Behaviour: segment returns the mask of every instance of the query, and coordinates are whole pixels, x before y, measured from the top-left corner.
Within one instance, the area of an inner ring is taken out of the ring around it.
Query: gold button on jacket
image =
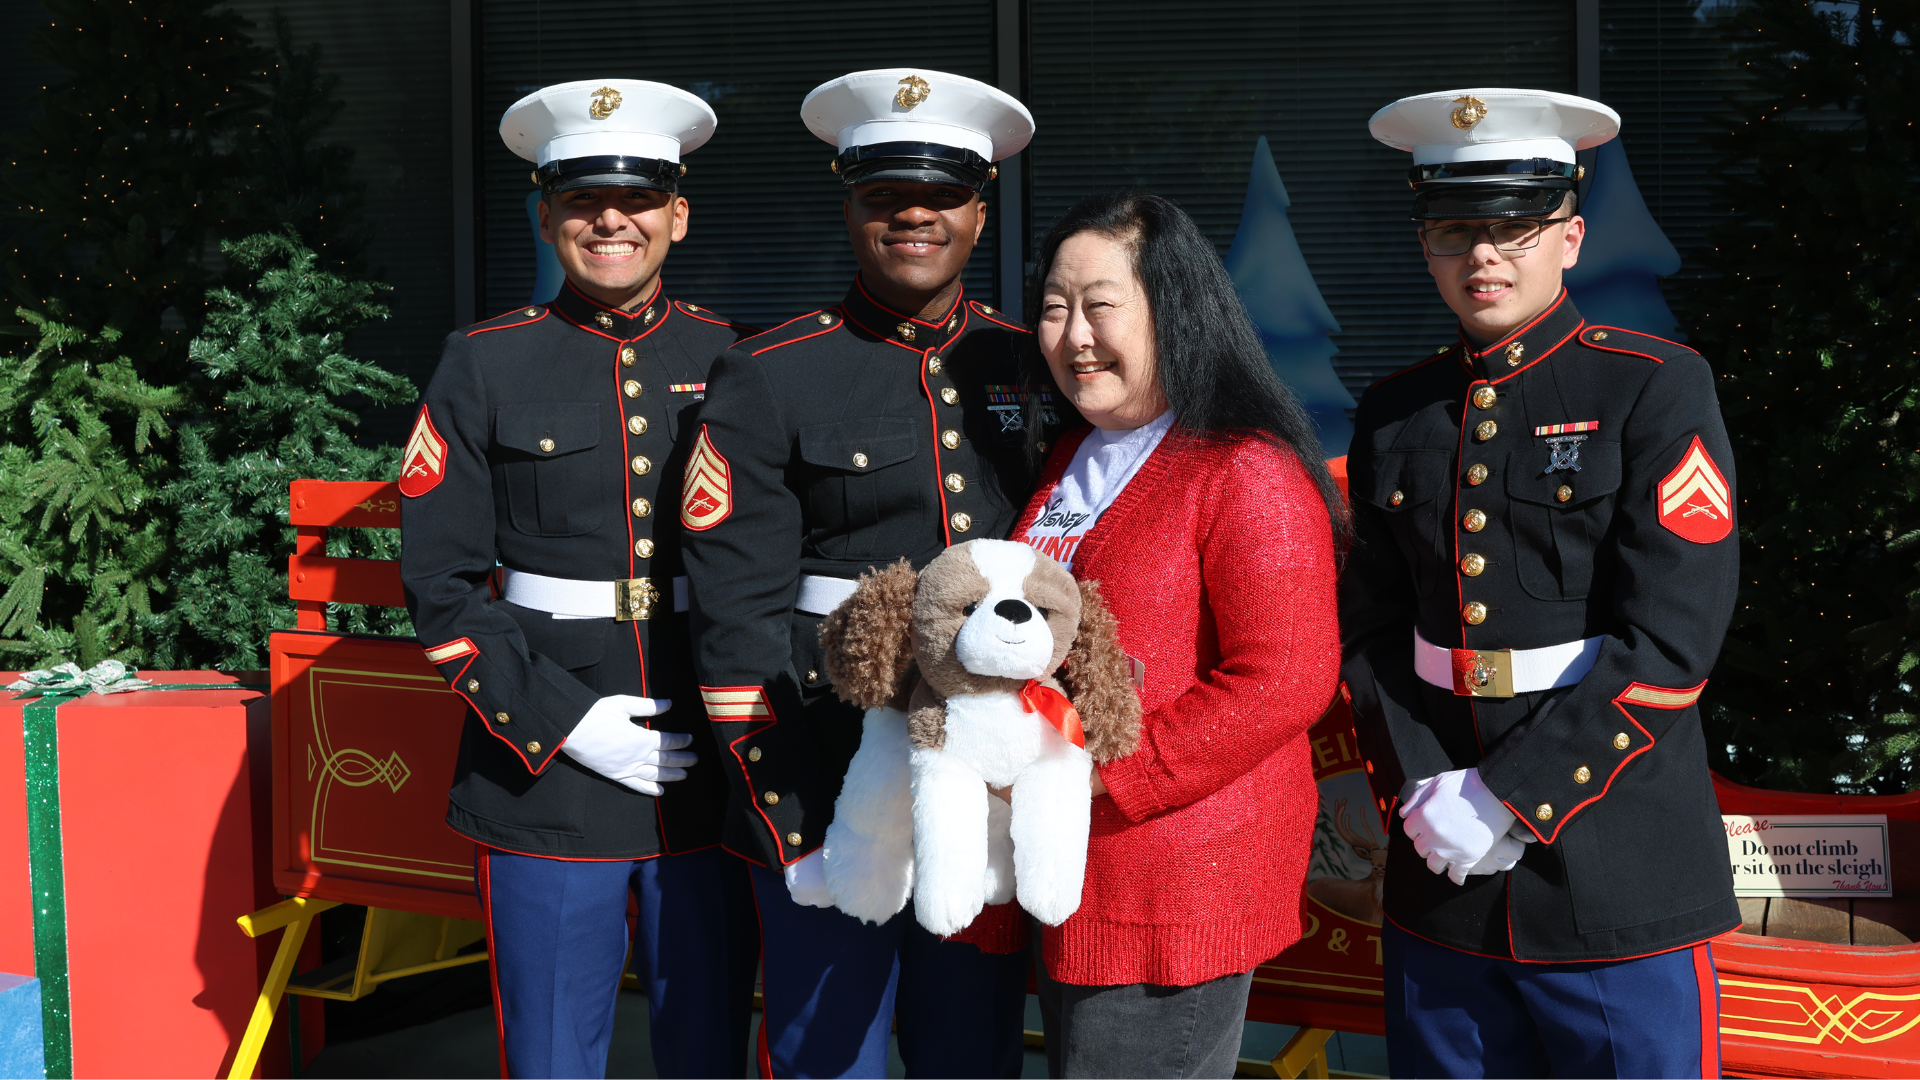
[[[1469,511],[1464,515],[1462,524],[1467,532],[1478,533],[1484,529],[1487,523],[1487,516],[1482,510],[1474,509]]]
[[[765,791],[762,796],[764,803],[768,805],[775,805],[779,803],[780,799],[779,794],[773,791]]]
[[[1474,405],[1478,408],[1484,410],[1492,408],[1497,403],[1498,393],[1490,386],[1482,386],[1474,391],[1472,398]]]
[[[1485,604],[1476,601],[1467,603],[1462,610],[1462,617],[1467,624],[1478,625],[1485,621],[1489,612]]]
[[[1486,465],[1476,463],[1467,470],[1467,480],[1470,486],[1478,486],[1484,483],[1490,474]]]
[[[1498,433],[1498,425],[1495,421],[1487,420],[1479,423],[1475,428],[1474,434],[1477,441],[1485,442],[1493,438]]]

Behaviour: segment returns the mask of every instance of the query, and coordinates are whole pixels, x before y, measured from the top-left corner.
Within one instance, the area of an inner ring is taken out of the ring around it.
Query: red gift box
[[[39,976],[48,1002],[48,1076],[59,1075],[60,1028],[70,1029],[70,1076],[224,1076],[256,1001],[274,942],[249,939],[235,924],[236,917],[277,902],[269,867],[271,845],[269,707],[263,690],[215,687],[265,683],[264,674],[239,677],[211,672],[145,672],[142,677],[159,684],[202,684],[210,689],[129,692],[69,699],[54,706],[55,747],[46,744],[47,720],[27,724],[28,700],[0,698],[0,864],[19,868],[0,889],[0,971]],[[265,1076],[289,1074],[284,1012],[261,1067]],[[315,1001],[307,1018],[307,1051],[317,1050],[320,1015]],[[34,891],[44,895],[39,965],[36,961]],[[44,784],[29,785],[30,775],[57,787],[57,815]],[[65,995],[56,991],[64,951]],[[64,950],[59,949],[60,907],[64,908]],[[47,852],[56,859],[57,875],[47,872]]]

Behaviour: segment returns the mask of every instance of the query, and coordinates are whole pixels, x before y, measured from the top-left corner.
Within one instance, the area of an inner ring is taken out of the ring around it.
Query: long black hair
[[[1152,313],[1158,358],[1157,378],[1176,419],[1176,430],[1201,437],[1251,435],[1295,453],[1327,506],[1337,556],[1343,557],[1353,537],[1349,511],[1324,461],[1324,453],[1307,412],[1272,368],[1260,340],[1215,249],[1185,212],[1164,197],[1139,191],[1120,191],[1083,198],[1056,221],[1043,241],[1024,299],[1029,317],[1037,320],[1046,281],[1061,243],[1080,232],[1095,232],[1126,243]],[[1052,375],[1039,349],[1036,342],[1023,352],[1023,382],[1031,386],[1052,385]],[[1037,451],[1043,431],[1038,394],[1029,397],[1028,442]],[[1059,406],[1070,407],[1063,394],[1055,396]]]

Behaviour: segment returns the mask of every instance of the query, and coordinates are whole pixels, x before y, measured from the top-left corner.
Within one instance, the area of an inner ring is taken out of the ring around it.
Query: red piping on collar
[[[1584,321],[1568,334],[1528,363],[1498,379],[1488,380],[1490,385],[1496,385],[1515,377],[1548,358],[1558,349],[1577,336],[1584,330],[1586,325]]]
[[[850,314],[842,312],[844,321],[857,326],[866,332],[883,342],[896,346],[920,356],[924,356],[927,350],[895,339],[889,334],[874,329],[861,322]],[[928,349],[943,347],[947,343],[943,342],[940,346],[929,346]],[[938,325],[932,329],[941,329]],[[923,323],[920,325],[932,325]]]
[[[855,286],[868,301],[889,314],[931,328],[938,328],[944,325],[965,302],[964,289],[963,285],[949,309],[936,322],[930,322],[898,312],[877,300],[866,290],[860,276],[856,275]]]
[[[602,302],[589,297],[578,289],[569,277],[563,279],[563,287],[572,292],[582,300],[614,315],[629,319],[634,317],[625,311],[609,307]],[[645,301],[636,306],[635,311],[644,310],[660,298],[663,287],[663,278],[656,275],[654,290],[650,293]]]
[[[1568,293],[1564,285],[1561,292],[1551,305],[1519,328],[1513,331],[1485,349],[1473,353],[1477,360],[1506,345],[1528,332],[1535,326],[1554,312],[1567,300]]]

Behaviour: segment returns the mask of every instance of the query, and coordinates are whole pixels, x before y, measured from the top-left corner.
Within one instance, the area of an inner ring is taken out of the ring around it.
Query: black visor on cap
[[[677,191],[677,183],[685,168],[681,164],[660,159],[611,155],[603,155],[550,161],[535,171],[534,178],[546,195],[584,188],[624,186],[671,192]]]
[[[1575,163],[1560,162],[1550,158],[1535,157],[1524,159],[1469,161],[1415,165],[1408,173],[1409,183],[1417,187],[1424,182],[1450,180],[1481,180],[1534,178],[1541,179],[1559,178],[1571,181],[1579,178],[1579,169]]]
[[[1549,215],[1559,209],[1574,185],[1569,179],[1555,182],[1522,186],[1503,183],[1460,183],[1423,185],[1416,193],[1412,217],[1417,220],[1534,217]]]
[[[846,186],[879,181],[892,181],[959,185],[977,192],[998,172],[991,163],[974,151],[938,144],[918,142],[894,142],[851,147],[833,159],[832,167]]]

